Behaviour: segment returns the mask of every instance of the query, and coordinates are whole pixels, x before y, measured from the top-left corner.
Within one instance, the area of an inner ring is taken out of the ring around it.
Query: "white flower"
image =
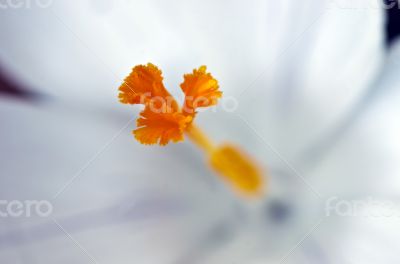
[[[56,1],[49,6],[1,10],[0,23],[1,27],[0,62],[18,82],[47,96],[37,105],[1,98],[1,176],[1,200],[46,200],[52,202],[54,212],[50,218],[0,218],[0,262],[5,263],[128,263],[278,263],[282,261],[295,263],[397,263],[397,255],[386,244],[399,242],[393,233],[399,231],[397,224],[389,225],[390,220],[326,217],[324,205],[334,195],[348,200],[370,195],[383,199],[393,199],[399,188],[400,156],[399,91],[397,87],[400,53],[396,47],[387,55],[383,42],[384,15],[381,9],[359,1],[356,8],[344,7],[334,1],[309,0],[299,1],[112,1]],[[263,201],[249,201],[237,196],[206,166],[202,153],[188,143],[170,145],[166,148],[142,146],[134,140],[130,132],[134,125],[130,109],[120,105],[116,98],[118,86],[131,67],[150,60],[162,68],[167,88],[178,94],[182,74],[204,63],[218,80],[225,95],[238,99],[239,107],[234,113],[219,111],[202,113],[195,121],[217,141],[230,141],[241,145],[269,169],[269,192]]]

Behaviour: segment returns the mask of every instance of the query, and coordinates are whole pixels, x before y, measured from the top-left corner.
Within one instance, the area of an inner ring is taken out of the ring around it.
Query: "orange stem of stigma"
[[[251,196],[255,196],[262,195],[264,186],[264,179],[262,171],[253,158],[236,146],[231,144],[224,144],[220,146],[215,146],[213,143],[199,127],[192,123],[186,130],[186,133],[190,140],[193,142],[205,152],[208,157],[211,166],[223,179],[231,184],[239,193]]]
[[[186,133],[189,138],[199,147],[203,150],[209,155],[211,155],[215,149],[216,148],[213,143],[204,133],[198,126],[192,123],[186,130]]]

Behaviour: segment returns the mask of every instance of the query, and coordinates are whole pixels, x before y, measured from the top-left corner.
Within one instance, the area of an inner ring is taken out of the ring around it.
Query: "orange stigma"
[[[261,170],[251,157],[235,146],[230,144],[215,146],[208,138],[194,123],[197,108],[214,106],[222,96],[217,80],[211,74],[206,72],[206,66],[202,66],[190,73],[184,75],[184,81],[180,86],[185,96],[182,107],[179,107],[177,102],[164,87],[162,73],[154,64],[135,66],[132,71],[119,88],[119,99],[122,104],[143,104],[144,108],[137,121],[137,128],[133,132],[134,136],[140,143],[148,145],[167,145],[170,141],[175,142],[183,141],[185,134],[206,153],[211,167],[227,182],[236,190],[243,194],[254,196],[262,193],[264,186],[264,178]]]

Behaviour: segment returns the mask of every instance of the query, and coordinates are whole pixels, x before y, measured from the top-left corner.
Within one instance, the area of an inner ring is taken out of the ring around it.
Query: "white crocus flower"
[[[384,244],[398,242],[392,232],[399,231],[396,223],[353,217],[327,216],[325,205],[330,198],[349,200],[372,196],[378,199],[394,199],[400,183],[396,178],[400,170],[399,121],[398,61],[400,54],[395,48],[387,57],[383,43],[384,16],[382,10],[365,1],[354,5],[318,0],[290,1],[112,1],[55,1],[48,6],[33,4],[28,8],[8,8],[1,10],[0,27],[2,34],[0,57],[3,66],[19,83],[47,96],[39,103],[28,104],[1,98],[1,176],[1,201],[47,200],[53,205],[53,213],[45,218],[33,214],[29,217],[0,217],[0,263],[7,263],[190,263],[374,263],[398,263],[398,256]],[[129,131],[134,128],[134,114],[116,101],[117,87],[132,66],[150,61],[162,68],[166,86],[177,95],[183,74],[204,63],[219,81],[225,98],[236,98],[239,107],[233,111],[208,111],[198,116],[197,123],[217,141],[230,141],[241,145],[268,169],[268,192],[263,199],[248,200],[235,194],[206,166],[202,153],[189,143],[171,144],[164,148],[143,146],[136,142]]]

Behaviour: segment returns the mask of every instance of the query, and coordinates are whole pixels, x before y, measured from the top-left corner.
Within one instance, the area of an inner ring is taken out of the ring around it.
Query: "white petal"
[[[400,54],[400,42],[398,41],[392,48],[384,67],[384,73],[360,109],[359,114],[352,120],[351,125],[331,146],[329,155],[318,164],[314,171],[308,174],[307,181],[318,190],[324,198],[318,202],[322,202],[325,213],[329,198],[333,198],[330,203],[329,213],[337,216],[328,218],[328,225],[324,227],[326,233],[320,236],[320,243],[328,252],[331,248],[332,258],[339,262],[340,256],[345,260],[357,263],[374,263],[378,260],[387,263],[398,263],[398,257],[389,245],[395,245],[399,243],[399,234],[398,221],[400,214],[399,198],[400,182],[399,176],[400,172],[400,88],[399,66]],[[363,209],[360,214],[360,201]]]
[[[400,54],[400,45],[398,42],[393,48],[384,68],[384,74],[376,84],[370,95],[360,107],[360,114],[352,119],[352,123],[348,129],[343,132],[345,133],[330,145],[331,152],[318,166],[319,168],[317,174],[328,174],[332,182],[328,181],[323,177],[320,177],[321,185],[324,180],[324,191],[333,190],[329,185],[336,182],[339,189],[346,186],[366,191],[369,189],[387,194],[396,193],[400,187],[400,183],[398,176],[400,169],[400,143],[399,139],[400,127],[400,120],[398,117],[400,113],[400,89],[398,89],[400,83],[400,79],[398,75]]]
[[[266,60],[265,74],[253,86],[244,91],[240,99],[240,112],[245,118],[264,139],[274,145],[281,154],[289,159],[295,159],[302,155],[302,151],[328,134],[337,127],[338,123],[346,117],[356,104],[364,95],[379,73],[384,50],[383,43],[383,14],[379,8],[369,8],[368,1],[359,4],[364,8],[344,9],[317,1],[321,3],[316,7],[309,7],[299,21],[294,21],[295,26],[286,29],[290,37],[280,44],[281,49],[273,52],[278,56],[278,60]],[[275,33],[270,37],[274,39]]]
[[[53,205],[53,213],[45,219],[34,213],[29,217],[16,217],[1,218],[0,241],[0,261],[6,262],[26,256],[40,262],[45,260],[60,263],[75,259],[77,263],[87,263],[87,257],[53,221],[54,217],[64,229],[79,241],[101,262],[125,263],[129,259],[143,259],[143,263],[160,262],[163,258],[173,260],[179,258],[188,247],[192,247],[202,233],[231,214],[230,194],[216,184],[218,180],[206,166],[201,154],[186,144],[172,145],[164,148],[142,146],[134,140],[130,132],[134,122],[127,124],[127,120],[109,118],[101,112],[70,105],[26,105],[22,103],[2,100],[0,106],[1,115],[0,148],[1,171],[0,186],[1,200],[14,201],[46,200]],[[5,207],[1,204],[0,211],[4,213]],[[118,244],[116,251],[111,248]],[[154,255],[154,250],[160,254]]]

